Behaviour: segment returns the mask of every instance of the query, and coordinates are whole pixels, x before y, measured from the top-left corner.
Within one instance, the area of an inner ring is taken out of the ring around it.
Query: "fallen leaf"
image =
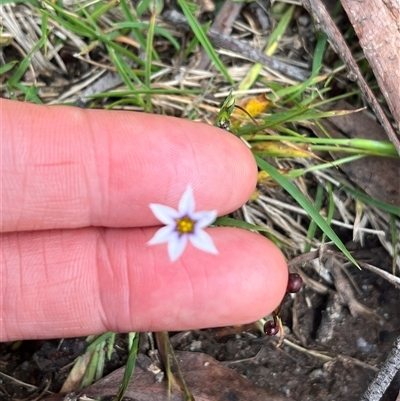
[[[197,401],[295,401],[292,399],[278,395],[272,395],[265,390],[256,386],[236,372],[224,366],[213,358],[203,353],[185,352],[175,351],[188,386]],[[125,395],[126,399],[131,399],[137,401],[183,401],[184,397],[182,393],[175,390],[168,396],[166,380],[159,382],[151,371],[145,367],[148,358],[141,355],[135,369],[134,375]],[[123,376],[124,368],[120,368],[93,385],[83,390],[82,393],[87,397],[94,398],[107,399],[116,393]],[[46,401],[63,401],[65,395],[57,394],[52,396]]]
[[[245,116],[247,112],[250,116],[255,117],[261,113],[269,106],[271,102],[270,100],[266,98],[265,94],[261,94],[256,97],[253,97],[247,100],[242,104],[239,105],[246,111],[245,113],[244,111],[239,109],[235,110],[235,114]]]
[[[258,172],[257,183],[257,185],[260,185],[270,187],[275,187],[280,185],[266,172],[262,170]],[[291,170],[292,169],[287,168],[285,169],[277,169],[277,170],[280,174],[284,175],[288,174]]]
[[[309,150],[309,145],[305,143],[303,144],[289,144],[287,145],[281,142],[263,142],[252,145],[252,149],[254,153],[260,154],[263,156],[273,157],[292,158],[310,158],[314,156]]]

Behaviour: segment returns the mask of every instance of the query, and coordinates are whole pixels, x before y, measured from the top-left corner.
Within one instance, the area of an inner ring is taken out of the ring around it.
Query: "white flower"
[[[194,212],[195,204],[192,188],[188,186],[179,203],[179,210],[160,204],[150,204],[150,208],[154,214],[165,226],[159,229],[148,243],[150,245],[168,243],[168,251],[171,262],[177,260],[183,252],[189,239],[192,244],[199,249],[210,253],[217,254],[218,252],[210,236],[203,229],[214,221],[217,215],[217,211],[202,211]]]

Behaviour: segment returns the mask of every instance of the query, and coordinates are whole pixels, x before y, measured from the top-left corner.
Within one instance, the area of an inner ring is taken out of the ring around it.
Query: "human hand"
[[[149,207],[150,202],[176,207],[187,186],[192,185],[197,210],[217,210],[219,215],[227,214],[244,204],[255,187],[257,170],[252,154],[240,140],[228,133],[214,127],[173,118],[130,112],[86,110],[70,107],[46,107],[0,99],[2,144],[2,235],[0,341],[23,339],[67,337],[102,333],[110,330],[119,332],[138,331],[181,330],[236,324],[254,321],[272,311],[284,296],[288,277],[287,268],[281,252],[264,237],[241,229],[220,227],[207,229],[218,251],[217,255],[203,252],[189,245],[177,261],[171,264],[165,244],[148,247],[147,243],[157,230],[159,224]]]

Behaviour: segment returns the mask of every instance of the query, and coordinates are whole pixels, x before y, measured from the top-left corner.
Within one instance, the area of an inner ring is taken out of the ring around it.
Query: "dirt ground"
[[[282,316],[286,332],[286,340],[280,348],[276,347],[279,338],[264,336],[252,326],[191,331],[171,334],[171,342],[176,350],[205,353],[213,357],[222,365],[234,370],[256,386],[267,390],[273,401],[277,396],[298,401],[351,401],[359,399],[400,333],[399,292],[389,283],[366,270],[359,271],[354,267],[347,267],[348,279],[354,282],[358,288],[357,301],[377,313],[368,315],[368,310],[352,316],[348,307],[344,305],[336,288],[337,284],[333,278],[329,294],[319,294],[307,284],[297,295],[287,297],[284,303]],[[72,365],[74,358],[85,350],[85,340],[81,338],[64,340],[60,346],[60,340],[40,341],[25,341],[21,343],[0,343],[0,398],[5,401],[45,399],[47,395],[59,391]],[[111,360],[106,363],[106,374],[125,364],[126,360],[126,336],[121,334],[118,338]],[[364,257],[385,269],[391,266],[385,252],[373,241],[368,244],[368,250],[359,250]],[[399,374],[381,401],[395,401],[400,387]],[[149,356],[150,349],[146,334],[141,336],[140,353]],[[312,277],[310,265],[303,268]],[[211,379],[204,386],[213,386]],[[315,280],[320,280],[314,272]],[[294,348],[292,344],[296,344],[299,348]]]

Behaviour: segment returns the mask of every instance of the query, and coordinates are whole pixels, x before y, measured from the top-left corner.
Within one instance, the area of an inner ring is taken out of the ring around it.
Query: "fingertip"
[[[286,263],[279,249],[264,237],[244,230],[220,227],[207,229],[218,251],[217,255],[200,251],[189,243],[178,260],[172,263],[169,256],[167,244],[146,245],[157,229],[150,227],[142,229],[110,229],[90,228],[78,230],[57,230],[3,234],[3,250],[5,286],[7,293],[4,304],[0,308],[0,313],[4,320],[0,336],[3,341],[26,338],[51,338],[87,335],[109,331],[125,332],[136,331],[184,330],[231,325],[252,322],[267,315],[279,305],[286,291],[288,275]]]
[[[279,304],[285,295],[288,278],[287,264],[280,250],[265,237],[245,230],[222,227],[206,229],[211,237],[219,254],[203,252],[188,243],[179,259],[171,263],[166,244],[158,245],[144,251],[154,263],[146,266],[146,275],[151,278],[153,288],[149,289],[149,280],[144,288],[137,275],[129,287],[134,293],[128,310],[135,311],[132,316],[119,317],[118,324],[124,323],[145,330],[184,330],[198,328],[215,327],[253,322],[271,313]],[[145,237],[152,235],[153,229],[149,228],[142,231]],[[127,256],[127,260],[141,255],[137,251],[135,256]],[[111,300],[105,300],[102,304],[109,305]],[[113,298],[113,302],[119,303],[119,299]],[[123,330],[128,328],[119,326]]]
[[[222,228],[222,237],[225,241],[220,246],[216,238],[216,246],[225,260],[230,260],[231,272],[240,288],[232,288],[233,292],[238,298],[233,308],[236,312],[237,324],[253,322],[271,313],[279,304],[285,295],[288,281],[288,269],[286,261],[280,249],[264,236],[246,230],[238,229],[229,230],[229,235],[225,233],[226,228]],[[226,243],[226,238],[230,239]]]
[[[242,141],[230,133],[212,126],[177,118],[122,111],[86,110],[63,106],[41,106],[6,100],[2,100],[0,106],[5,117],[3,127],[3,147],[4,189],[9,195],[5,200],[4,208],[9,211],[3,223],[3,231],[25,231],[37,229],[77,228],[91,226],[118,227],[137,227],[158,224],[149,207],[149,203],[161,203],[175,208],[189,184],[193,189],[197,210],[218,210],[219,215],[227,214],[238,208],[246,202],[255,188],[257,177],[257,167],[252,153]]]

